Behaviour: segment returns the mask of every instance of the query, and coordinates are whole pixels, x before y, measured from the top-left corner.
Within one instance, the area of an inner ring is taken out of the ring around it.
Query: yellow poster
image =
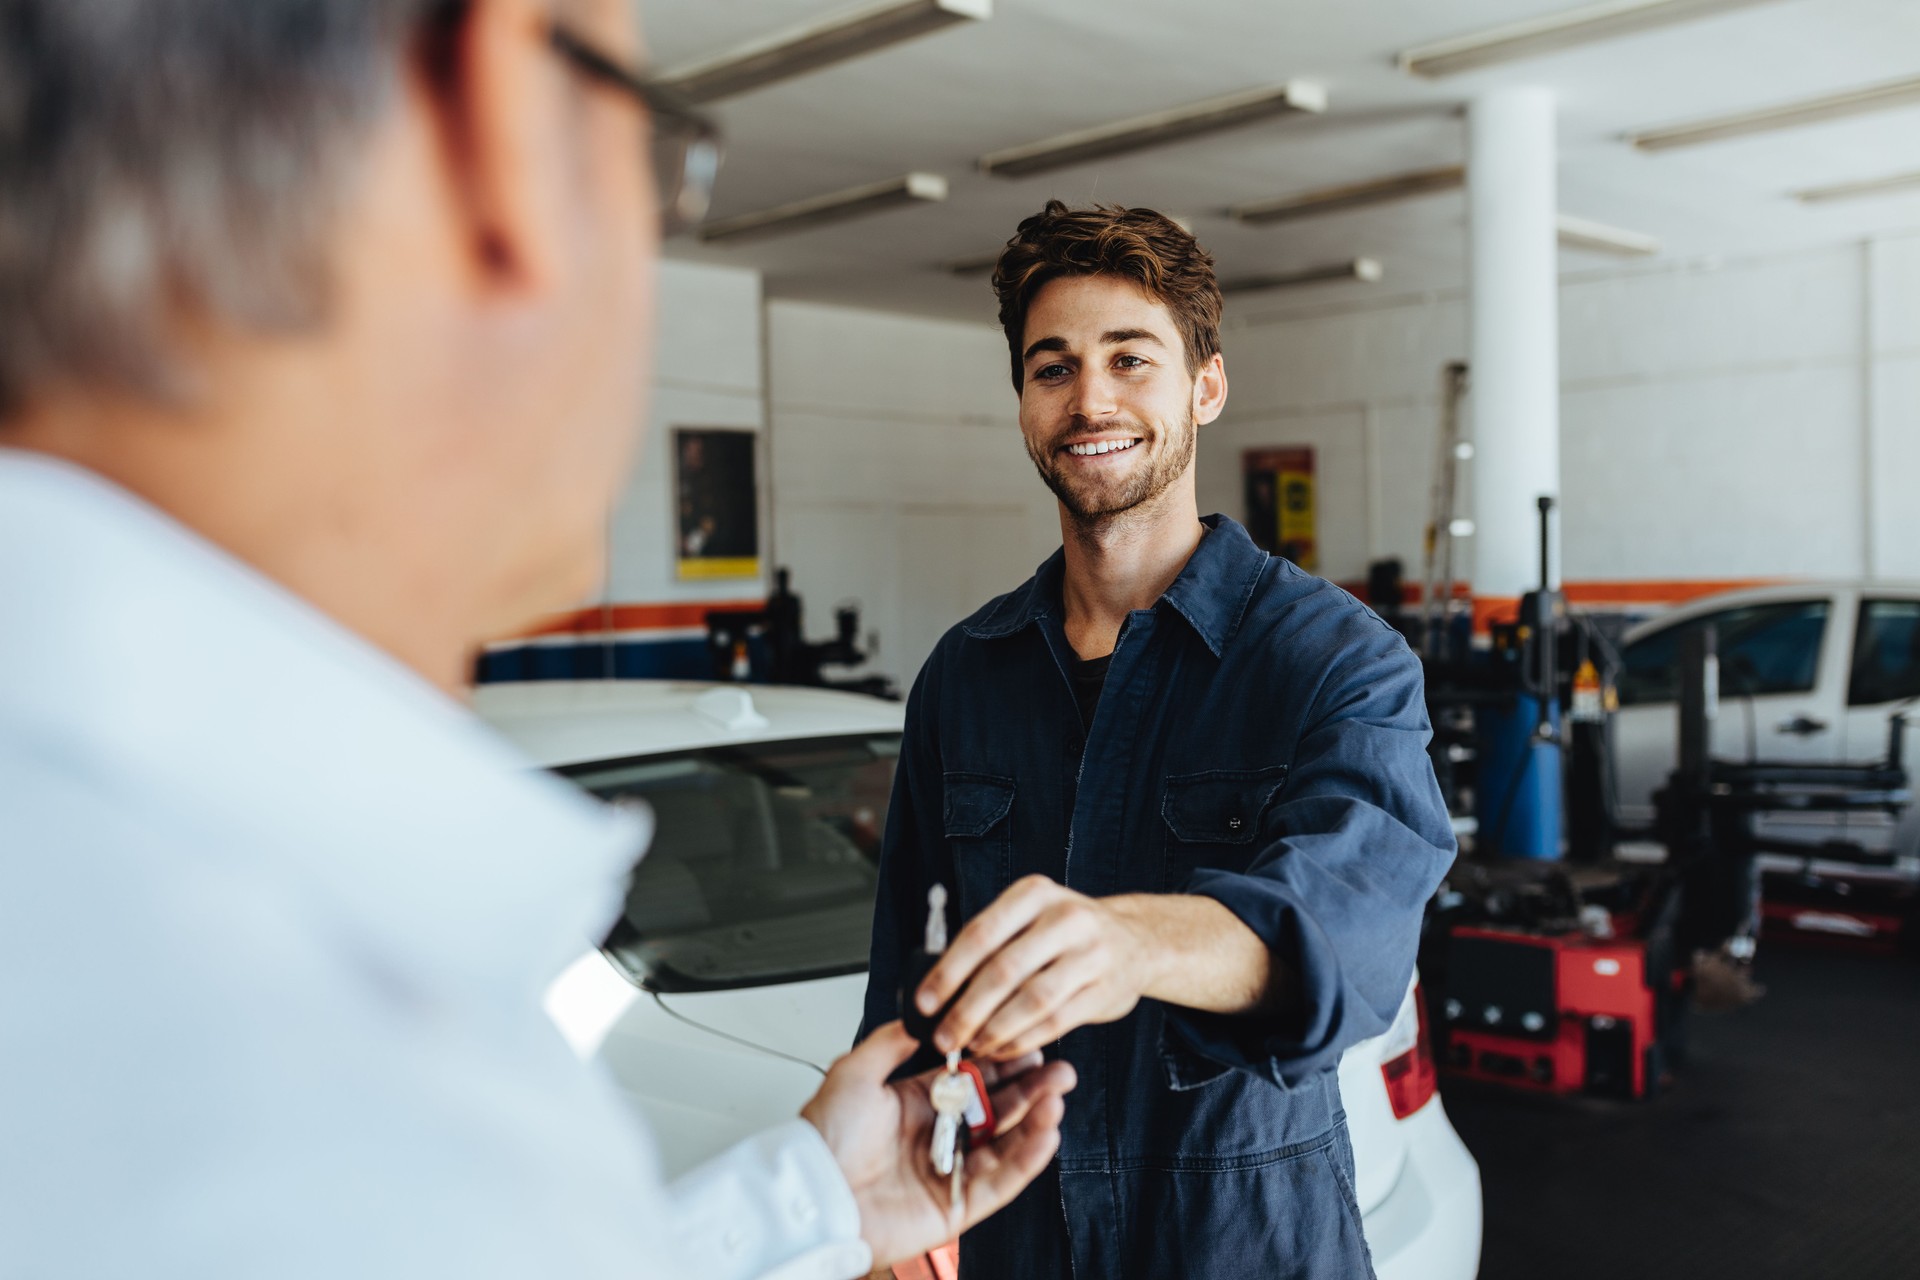
[[[1309,572],[1317,571],[1317,521],[1314,452],[1311,447],[1293,446],[1251,450],[1243,454],[1247,527],[1255,542],[1270,552],[1285,557]]]

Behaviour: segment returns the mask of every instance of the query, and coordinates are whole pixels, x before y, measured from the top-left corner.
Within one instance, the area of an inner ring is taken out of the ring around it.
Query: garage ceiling
[[[1397,71],[1393,57],[1406,48],[1578,7],[1580,0],[1054,0],[996,0],[994,16],[713,105],[730,140],[713,213],[720,218],[921,170],[949,178],[950,199],[731,248],[673,241],[668,256],[760,269],[769,295],[990,323],[993,301],[981,278],[955,279],[941,264],[988,255],[1047,198],[1149,205],[1187,220],[1227,277],[1286,273],[1364,254],[1385,263],[1385,279],[1247,296],[1289,304],[1356,300],[1455,287],[1465,282],[1464,196],[1456,191],[1263,229],[1225,218],[1226,207],[1465,160],[1460,107],[1490,86],[1544,84],[1559,98],[1562,211],[1656,236],[1665,260],[1698,260],[1842,242],[1920,226],[1920,191],[1807,207],[1791,191],[1920,171],[1920,106],[1650,155],[1620,140],[1628,132],[1785,103],[1920,75],[1920,0],[1784,0],[1432,82]],[[1324,117],[1266,122],[1195,141],[1019,180],[985,177],[974,166],[983,153],[1296,77],[1323,83],[1331,101]],[[849,7],[848,0],[642,0],[653,61],[664,69],[695,62]],[[1609,266],[1607,257],[1565,250],[1563,271]]]

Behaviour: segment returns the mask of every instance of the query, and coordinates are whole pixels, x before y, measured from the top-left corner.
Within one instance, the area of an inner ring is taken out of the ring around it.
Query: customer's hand
[[[1039,1054],[985,1068],[998,1135],[967,1150],[964,1162],[962,1206],[957,1214],[951,1208],[949,1180],[936,1174],[929,1157],[934,1114],[928,1093],[935,1071],[890,1084],[887,1078],[913,1055],[919,1044],[896,1022],[882,1027],[834,1065],[821,1089],[801,1113],[821,1133],[845,1175],[860,1209],[862,1234],[879,1264],[887,1264],[934,1249],[1007,1204],[1046,1167],[1058,1146],[1065,1095],[1076,1083],[1073,1067],[1061,1061],[1042,1065]]]

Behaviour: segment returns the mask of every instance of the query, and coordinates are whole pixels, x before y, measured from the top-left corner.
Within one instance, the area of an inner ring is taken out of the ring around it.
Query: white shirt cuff
[[[714,1280],[856,1280],[872,1271],[872,1253],[860,1236],[859,1212],[851,1191],[823,1139],[810,1123],[797,1119],[752,1137],[675,1181],[670,1188],[681,1251],[691,1273]]]

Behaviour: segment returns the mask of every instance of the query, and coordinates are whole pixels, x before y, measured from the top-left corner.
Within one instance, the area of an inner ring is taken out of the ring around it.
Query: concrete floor
[[[1669,1093],[1643,1104],[1531,1097],[1453,1080],[1443,1081],[1443,1096],[1459,1133],[1480,1162],[1486,1197],[1482,1280],[1714,1279],[1920,1277],[1920,962],[1767,944],[1755,969],[1768,994],[1748,1010],[1693,1018],[1686,1062]]]

